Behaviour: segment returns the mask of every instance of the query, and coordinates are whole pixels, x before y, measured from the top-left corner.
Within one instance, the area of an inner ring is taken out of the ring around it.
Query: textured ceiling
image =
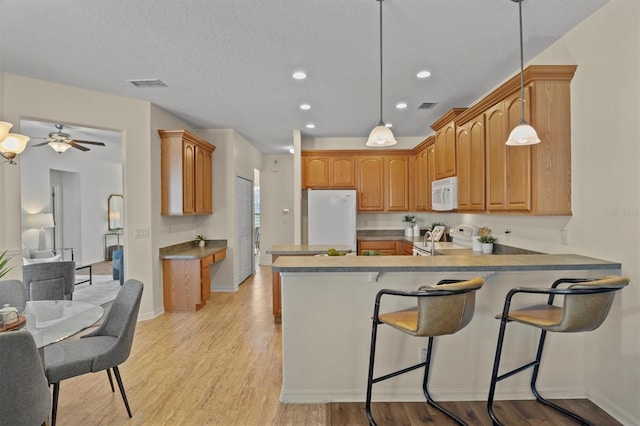
[[[375,0],[76,0],[54,1],[28,0],[0,0],[0,71],[149,101],[163,108],[197,128],[233,128],[264,153],[284,153],[292,143],[292,130],[301,129],[304,137],[360,137],[364,140],[379,118],[379,3]],[[518,5],[510,0],[387,0],[383,2],[384,88],[384,121],[392,123],[395,136],[426,136],[431,132],[428,126],[451,108],[469,105],[519,70]],[[530,0],[523,2],[525,50],[525,63],[603,5],[607,0]],[[142,89],[133,87],[127,80],[157,78],[168,84],[168,88]],[[305,81],[294,81],[290,74],[300,68],[309,74]],[[433,72],[431,77],[420,81],[414,75],[423,68]],[[422,102],[436,102],[437,106],[429,110],[416,109]],[[402,112],[393,106],[401,100],[409,104]],[[311,110],[301,111],[298,105],[309,102]],[[309,121],[317,124],[314,130],[304,128]]]

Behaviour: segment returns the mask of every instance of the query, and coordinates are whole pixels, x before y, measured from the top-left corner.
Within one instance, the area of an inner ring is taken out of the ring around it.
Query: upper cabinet
[[[216,147],[186,130],[158,130],[161,140],[161,215],[195,215],[212,213],[212,154]]]
[[[355,160],[353,155],[328,155],[324,154],[320,155],[302,152],[302,189],[318,189],[323,188],[327,189],[352,188],[356,188],[355,167]]]
[[[570,83],[577,66],[542,65],[529,67],[524,71],[525,91],[525,118],[536,130],[541,140],[539,144],[528,146],[507,146],[505,143],[511,130],[521,121],[520,75],[515,76],[457,117],[456,124],[462,130],[458,132],[458,138],[462,137],[462,144],[458,141],[458,149],[468,151],[473,139],[477,140],[483,137],[480,127],[484,119],[485,159],[485,211],[496,213],[509,213],[543,215],[571,215],[571,192]],[[476,179],[465,175],[461,183],[459,174],[459,202],[466,207],[458,210],[482,210],[476,208],[481,192]],[[470,159],[466,153],[458,158],[458,166],[475,161],[475,154],[470,153]],[[475,125],[477,135],[471,132]],[[467,173],[473,173],[473,164]]]
[[[457,127],[456,145],[457,149],[458,208],[458,212],[471,211],[481,211],[485,210],[485,115],[481,114],[463,125]]]
[[[385,177],[384,181],[385,198],[385,211],[408,211],[410,202],[409,197],[409,156],[405,155],[389,155],[384,157]]]
[[[431,126],[436,133],[435,137],[436,151],[437,152],[435,173],[436,179],[441,179],[454,176],[456,175],[456,127],[455,118],[466,110],[463,108],[454,108],[447,113]]]
[[[358,156],[356,161],[357,167],[357,199],[358,211],[384,211],[385,207],[385,181],[384,177],[385,173],[385,159],[383,155],[368,155],[366,156]]]
[[[421,143],[414,149],[418,152],[415,155],[415,180],[415,193],[415,211],[430,211],[431,187],[431,183],[435,178],[435,136],[430,136]]]

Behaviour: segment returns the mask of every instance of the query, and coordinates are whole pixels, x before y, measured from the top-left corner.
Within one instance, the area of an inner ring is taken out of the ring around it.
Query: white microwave
[[[438,211],[448,211],[457,209],[457,177],[453,177],[432,181],[431,198],[432,209]]]

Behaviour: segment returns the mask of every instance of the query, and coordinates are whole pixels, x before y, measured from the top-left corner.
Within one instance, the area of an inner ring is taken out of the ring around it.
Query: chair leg
[[[55,426],[56,424],[57,411],[59,392],[60,383],[59,382],[53,384],[53,396],[52,407],[51,422],[51,426]]]
[[[118,367],[114,365],[113,370],[122,396],[129,418],[133,417],[126,397],[126,396],[124,388],[119,371]]]
[[[504,315],[501,321],[497,345],[491,379],[487,403],[488,412],[492,420],[493,426],[502,426],[503,424],[499,420],[493,410],[493,405],[495,390],[498,379],[498,374],[500,361],[507,321],[507,319]]]
[[[533,368],[531,380],[531,390],[538,402],[555,410],[573,419],[582,425],[593,426],[592,423],[578,415],[543,398],[537,390],[536,385],[543,349],[546,337],[546,330],[542,330],[537,351],[535,364]]]
[[[455,421],[460,425],[466,426],[466,423],[454,414],[447,410],[443,407],[434,401],[430,394],[428,389],[428,385],[433,345],[434,337],[429,337],[427,350],[426,359],[423,382],[423,392],[429,405],[430,405],[437,409],[441,412]]]
[[[366,413],[370,426],[376,426],[371,410],[371,402],[372,392],[373,378],[376,343],[378,321],[373,317],[370,354],[367,387],[365,409]]]
[[[112,393],[115,392],[115,391],[112,378],[111,372],[109,368],[106,369],[106,370],[108,377],[109,381],[112,391]]]

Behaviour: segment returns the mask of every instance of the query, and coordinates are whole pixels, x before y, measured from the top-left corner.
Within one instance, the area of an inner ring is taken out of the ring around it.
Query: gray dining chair
[[[0,281],[0,307],[6,304],[12,307],[20,308],[21,312],[25,308],[28,297],[26,289],[23,283],[18,280],[7,280],[3,281]]]
[[[23,265],[23,281],[26,288],[29,299],[33,301],[42,300],[71,300],[75,283],[75,271],[76,265],[74,261],[60,261],[58,262],[52,262]]]
[[[106,370],[112,390],[114,391],[110,370],[114,372],[129,418],[133,417],[131,412],[119,371],[118,366],[127,360],[131,350],[143,288],[143,284],[138,280],[129,279],[121,288],[108,313],[102,324],[94,331],[74,341],[65,341],[53,344],[44,348],[44,357],[45,371],[49,384],[53,384],[53,402],[51,424],[55,426],[60,385],[62,380],[92,372]]]
[[[25,330],[0,333],[0,424],[7,425],[43,425],[51,409],[51,397],[46,377],[42,368],[41,358],[33,338],[29,332]]]

